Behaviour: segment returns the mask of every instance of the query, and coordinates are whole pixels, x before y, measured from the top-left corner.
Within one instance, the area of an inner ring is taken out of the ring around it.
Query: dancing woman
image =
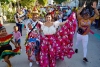
[[[18,49],[16,44],[12,39],[13,35],[11,34],[8,35],[5,27],[4,26],[0,26],[0,60],[3,59],[4,59],[4,60],[8,65],[8,67],[12,67],[11,63],[9,59],[13,56],[18,55],[16,54],[20,54],[19,51],[19,47]],[[17,49],[12,50],[12,48],[10,44],[8,43],[12,42],[16,48]]]
[[[46,17],[46,21],[45,23],[41,25],[41,29],[43,33],[43,35],[42,35],[40,40],[41,44],[40,47],[41,45],[40,50],[40,67],[55,67],[56,65],[56,59],[60,59],[64,60],[64,56],[68,56],[66,57],[71,58],[74,53],[73,49],[72,48],[72,44],[73,36],[75,31],[75,27],[74,29],[75,26],[73,26],[72,22],[74,22],[75,18],[72,16],[67,20],[66,21],[61,23],[58,21],[53,22],[52,19],[53,19],[51,15],[52,14],[47,14]],[[62,26],[60,30],[58,32],[57,30],[58,26]],[[72,37],[71,38],[70,33],[72,33]]]
[[[78,45],[80,41],[82,41],[83,49],[84,56],[82,57],[84,57],[83,60],[87,62],[88,62],[88,59],[86,58],[87,52],[88,38],[88,36],[90,29],[91,24],[99,14],[98,10],[96,9],[97,5],[96,7],[97,3],[95,2],[93,2],[92,8],[94,9],[95,15],[92,17],[91,17],[89,9],[85,9],[83,12],[82,11],[85,7],[86,5],[86,1],[80,10],[78,10],[77,15],[79,25],[77,26],[79,26],[78,29],[77,36],[76,47],[75,52],[78,53]],[[82,13],[82,15],[80,15],[81,11]]]

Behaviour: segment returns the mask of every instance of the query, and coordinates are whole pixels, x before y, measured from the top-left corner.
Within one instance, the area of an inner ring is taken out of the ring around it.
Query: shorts
[[[21,40],[19,38],[17,42],[15,38],[15,42],[20,44],[21,42]]]

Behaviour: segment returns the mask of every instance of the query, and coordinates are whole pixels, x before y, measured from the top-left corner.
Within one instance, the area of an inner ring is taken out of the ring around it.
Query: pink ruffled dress
[[[54,23],[52,26],[48,27],[44,25],[41,25],[41,29],[43,30],[43,34],[45,35],[41,36],[41,40],[40,55],[40,67],[55,67],[56,65],[56,59],[60,59],[64,60],[64,57],[67,56],[69,58],[71,58],[74,53],[74,51],[72,47],[73,45],[73,38],[76,28],[76,22],[75,13],[70,14],[72,15],[66,20],[68,20],[65,25],[64,24],[58,32],[57,29],[59,25],[60,22],[57,21],[55,22]]]

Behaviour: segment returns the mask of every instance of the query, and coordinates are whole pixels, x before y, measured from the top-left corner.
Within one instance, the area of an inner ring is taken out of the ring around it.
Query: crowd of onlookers
[[[45,7],[41,7],[38,9],[37,10],[37,6],[31,9],[24,9],[26,8],[17,9],[16,13],[14,14],[17,16],[14,16],[15,18],[16,23],[21,22],[26,19],[31,18],[32,18],[32,12],[34,11],[38,11],[38,12],[40,16],[39,15],[39,20],[43,22],[45,21],[45,18],[44,18],[47,13],[51,13],[53,18],[55,18],[52,20],[57,20],[62,21],[66,20],[66,19],[70,14],[72,11],[77,12],[78,8],[77,7],[71,8],[68,6],[51,6]],[[99,24],[100,20],[100,16],[98,16],[95,20],[92,25],[93,27],[94,25],[95,29],[100,29],[100,22]],[[100,14],[100,9],[98,9],[98,10]],[[19,20],[16,20],[17,17]]]
[[[44,22],[45,20],[44,16],[45,17],[47,13],[51,13],[52,16],[54,21],[59,20],[60,22],[65,21],[67,17],[71,14],[72,10],[73,9],[68,6],[67,7],[53,6],[49,6],[47,7],[42,7],[39,9],[36,8],[38,7],[35,7],[31,9],[27,9],[23,8],[17,9],[15,15],[14,16],[16,24],[18,27],[21,33],[22,33],[22,31],[23,23],[21,23],[25,20],[33,18],[32,17],[32,13],[35,12],[39,13],[39,20],[42,22]]]
[[[99,16],[95,19],[94,24],[94,26],[95,28],[100,30],[100,9],[98,9],[99,13]]]

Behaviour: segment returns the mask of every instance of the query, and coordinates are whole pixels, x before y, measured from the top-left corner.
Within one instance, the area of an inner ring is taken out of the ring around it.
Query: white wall
[[[52,0],[48,0],[48,5],[51,4],[53,4],[54,1]]]
[[[79,0],[72,0],[69,2],[64,2],[63,5],[64,6],[76,7],[74,6],[78,7],[79,5]]]

